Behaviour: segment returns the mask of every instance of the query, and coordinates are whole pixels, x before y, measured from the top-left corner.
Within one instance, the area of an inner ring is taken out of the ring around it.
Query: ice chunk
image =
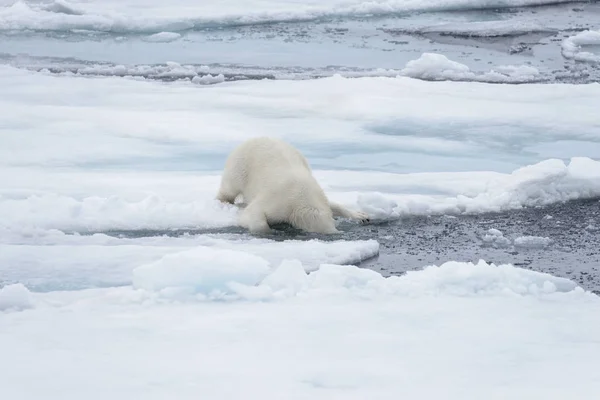
[[[491,246],[497,248],[503,248],[511,246],[511,242],[508,238],[504,237],[503,233],[495,228],[490,228],[487,232],[482,238],[483,244],[487,246]]]
[[[592,45],[600,45],[600,31],[586,30],[587,31],[580,32],[563,40],[562,45],[562,53],[564,57],[584,62],[596,63],[600,63],[600,54],[598,54],[583,50],[585,46]]]
[[[18,311],[33,307],[32,302],[31,294],[27,288],[20,283],[5,286],[0,289],[0,311]]]
[[[174,32],[161,32],[154,34],[144,38],[144,40],[149,42],[166,43],[174,41],[180,38],[181,34]]]
[[[534,248],[539,249],[547,247],[552,243],[551,239],[547,237],[529,236],[523,236],[517,237],[514,241],[514,245],[518,247],[525,248]]]
[[[458,81],[471,81],[501,83],[509,83],[528,82],[536,80],[540,74],[538,69],[534,67],[525,65],[516,66],[512,65],[503,65],[495,67],[491,71],[483,73],[476,73],[470,70],[468,66],[451,60],[442,54],[430,53],[425,53],[418,59],[409,61],[406,65],[404,69],[400,71],[401,75],[419,79],[439,81],[445,80]]]
[[[406,64],[405,68],[401,71],[403,75],[415,78],[430,80],[447,80],[445,79],[460,80],[471,79],[475,76],[466,65],[453,61],[441,54],[429,53],[424,53],[419,59],[410,61]]]
[[[232,292],[229,285],[233,282],[248,285],[256,285],[269,273],[269,262],[262,258],[243,252],[231,250],[224,250],[201,246],[190,250],[167,255],[155,262],[135,268],[133,272],[133,287],[150,291],[173,290],[182,290],[188,293],[210,295],[214,293],[225,293]]]
[[[210,74],[206,74],[208,75],[199,76],[195,76],[192,80],[193,83],[203,85],[207,85],[221,83],[225,81],[225,78],[223,74],[221,74],[214,76]]]

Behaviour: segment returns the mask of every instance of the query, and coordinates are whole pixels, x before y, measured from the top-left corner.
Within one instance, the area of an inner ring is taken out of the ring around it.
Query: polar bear
[[[244,142],[232,151],[226,161],[217,197],[219,201],[234,204],[236,197],[241,194],[246,206],[240,213],[238,220],[239,225],[247,229],[252,233],[265,233],[270,231],[270,225],[277,223],[287,223],[298,229],[308,232],[328,234],[340,232],[335,227],[334,216],[369,222],[368,214],[346,209],[342,205],[329,201],[324,192],[312,174],[309,164],[303,155],[294,147],[279,139],[267,137],[257,137]]]

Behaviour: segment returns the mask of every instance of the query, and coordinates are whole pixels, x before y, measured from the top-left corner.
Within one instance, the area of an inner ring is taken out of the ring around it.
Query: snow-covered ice
[[[217,251],[233,251],[266,259],[271,269],[287,258],[300,260],[308,271],[316,270],[320,263],[356,264],[379,254],[379,245],[376,240],[360,241],[347,241],[291,240],[280,242],[264,239],[252,239],[223,235],[189,235],[181,237],[170,237],[118,238],[100,234],[90,235],[67,235],[61,232],[26,232],[18,231],[10,235],[6,232],[0,236],[0,285],[5,283],[20,282],[35,290],[76,289],[126,285],[131,284],[131,271],[139,266],[154,263],[167,263],[170,257],[184,257],[196,248]]]
[[[600,31],[586,30],[587,31],[580,32],[572,36],[565,38],[562,43],[562,51],[564,56],[578,61],[596,63],[600,63],[600,54],[585,50],[585,46],[595,45],[596,46],[600,46]]]
[[[400,75],[427,80],[442,80],[465,81],[487,82],[494,83],[508,83],[531,82],[535,81],[539,74],[537,68],[525,65],[516,66],[510,65],[505,66],[503,65],[497,67],[486,73],[473,73],[468,66],[451,60],[441,54],[429,53],[425,53],[418,59],[408,62],[405,68],[400,71]]]
[[[29,291],[22,283],[18,283],[4,286],[0,288],[0,312],[5,311],[20,311],[32,307],[31,293]]]
[[[205,85],[208,84],[212,84],[221,83],[225,81],[225,78],[223,74],[219,74],[215,76],[214,76],[210,74],[206,74],[206,75],[199,76],[197,75],[192,78],[192,83],[201,84]]]
[[[386,279],[371,270],[328,264],[307,276],[300,264],[287,260],[256,286],[246,285],[246,273],[241,271],[235,297],[190,296],[177,291],[112,288],[73,292],[33,293],[35,308],[0,313],[0,379],[5,397],[31,399],[46,397],[103,399],[136,396],[153,399],[198,397],[235,399],[260,394],[261,398],[329,399],[333,397],[394,399],[403,396],[452,399],[499,398],[513,397],[558,399],[566,397],[589,399],[599,388],[600,376],[597,368],[600,300],[563,279],[506,265],[452,263]],[[565,384],[565,371],[577,375],[578,385]],[[165,270],[162,283],[174,281]],[[181,269],[172,273],[180,277]]]
[[[5,398],[26,399],[178,398],[351,399],[443,398],[447,399],[562,398],[587,399],[600,390],[599,298],[568,280],[503,264],[452,262],[389,278],[355,265],[380,253],[377,240],[286,240],[285,234],[255,239],[234,226],[238,209],[214,200],[225,156],[238,143],[256,135],[271,135],[290,141],[305,153],[329,198],[368,212],[376,223],[413,215],[482,213],[600,196],[599,119],[600,85],[489,85],[481,82],[520,83],[541,79],[534,66],[491,64],[481,73],[443,53],[427,52],[387,69],[344,71],[345,76],[384,75],[351,79],[336,75],[317,80],[231,81],[234,70],[169,58],[156,65],[128,65],[125,61],[83,62],[72,70],[49,67],[37,73],[2,65],[0,73],[0,391]],[[168,46],[204,51],[186,36],[205,29],[218,31],[241,25],[412,12],[539,5],[545,0],[326,1],[252,0],[154,2],[145,0],[27,1],[0,0],[0,30],[4,39],[16,34],[15,49],[43,34],[56,43],[71,34],[90,35],[89,41],[65,40],[74,46],[93,46],[80,54],[89,55],[101,47],[136,40],[161,57],[169,57]],[[555,29],[534,23],[462,21],[414,29],[425,34],[453,33],[471,37],[495,37]],[[549,237],[512,236],[490,228],[480,239],[495,247],[549,246]],[[563,42],[563,55],[580,60],[595,43],[592,34],[577,34]],[[577,376],[578,384],[565,383],[566,374]],[[416,79],[480,82],[429,82]]]
[[[496,65],[483,72],[472,71],[467,65],[456,62],[441,54],[433,53],[424,53],[418,58],[407,62],[404,68],[390,69],[379,68],[371,69],[359,68],[361,69],[345,68],[338,70],[327,68],[314,68],[304,71],[283,69],[278,72],[272,69],[233,65],[183,65],[169,60],[165,64],[142,65],[129,65],[105,63],[83,63],[70,60],[48,60],[48,66],[57,74],[72,76],[116,76],[143,79],[168,80],[185,80],[190,79],[192,83],[205,84],[214,84],[226,81],[226,74],[233,80],[246,79],[250,76],[259,77],[264,76],[287,80],[299,80],[329,77],[336,75],[350,78],[365,77],[390,77],[405,76],[418,79],[440,81],[446,80],[457,81],[470,81],[492,83],[526,83],[541,82],[547,80],[537,68],[527,65]],[[24,63],[25,68],[46,73],[50,72],[42,61],[36,61],[32,64]]]
[[[179,31],[209,27],[267,23],[290,21],[304,21],[327,17],[358,16],[410,12],[489,8],[502,8],[520,6],[531,6],[556,3],[569,2],[569,0],[391,0],[368,1],[360,0],[305,0],[301,2],[293,0],[228,0],[217,3],[186,0],[179,0],[166,3],[161,1],[133,0],[120,1],[112,0],[55,0],[47,1],[3,0],[0,4],[0,30],[38,30],[42,31],[89,30],[109,32],[148,32]]]
[[[216,291],[223,293],[232,289],[228,286],[232,282],[252,286],[257,285],[267,274],[269,270],[269,264],[267,260],[247,253],[238,251],[214,249],[205,247],[197,247],[189,250],[167,255],[155,262],[137,267],[133,272],[133,287],[155,291],[163,289],[177,289],[190,291],[196,293],[211,294]]]
[[[423,53],[438,53],[469,67],[471,74],[463,74],[460,79],[484,82],[584,82],[597,80],[598,70],[594,65],[582,65],[560,54],[562,40],[584,30],[597,31],[597,16],[600,9],[595,2],[582,2],[479,0],[383,0],[379,1],[337,0],[299,2],[289,0],[225,1],[218,4],[180,0],[168,3],[132,0],[19,1],[11,0],[0,3],[0,63],[16,65],[26,68],[108,75],[112,73],[167,80],[177,78],[176,74],[170,76],[164,67],[166,62],[174,61],[193,68],[210,64],[212,77],[223,74],[226,80],[271,78],[280,79],[307,79],[341,73],[347,76],[395,76],[409,61],[419,59]],[[585,45],[585,52],[596,53],[595,45]],[[512,7],[541,6],[520,8],[516,13]]]
[[[0,226],[14,231],[33,228],[87,231],[190,228],[203,229],[230,226],[235,222],[236,208],[219,205],[213,198],[219,184],[219,171],[226,155],[238,142],[256,135],[274,135],[290,141],[306,153],[320,182],[331,197],[356,208],[381,208],[391,219],[399,215],[495,211],[596,196],[600,194],[600,162],[584,157],[570,157],[582,147],[596,143],[599,133],[595,101],[600,95],[599,85],[492,86],[472,83],[423,82],[405,78],[372,78],[350,79],[335,77],[311,81],[234,82],[211,86],[148,83],[114,78],[91,79],[49,76],[2,66],[0,76],[4,95],[0,100],[6,134],[0,140]],[[556,145],[565,154],[563,159],[547,159],[529,149],[537,142],[553,142],[567,139],[582,145],[574,147]]]

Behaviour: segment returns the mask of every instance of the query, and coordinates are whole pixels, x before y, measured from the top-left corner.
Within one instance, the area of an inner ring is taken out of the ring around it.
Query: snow
[[[434,266],[427,267],[422,271],[409,271],[404,279],[399,279],[401,290],[408,291],[417,289],[423,292],[433,294],[451,294],[459,296],[475,296],[483,294],[492,295],[536,295],[540,293],[569,292],[576,289],[576,285],[567,279],[554,277],[550,275],[518,268],[508,265],[497,266],[480,261],[476,264],[456,262],[448,262],[438,267]]]
[[[6,285],[0,289],[0,312],[7,311],[20,311],[32,307],[32,303],[31,294],[27,288],[21,283]]]
[[[196,29],[245,25],[289,21],[312,20],[328,17],[347,16],[382,15],[396,13],[468,9],[502,8],[520,6],[529,6],[567,2],[566,0],[420,0],[385,0],[375,1],[353,0],[307,0],[300,2],[293,0],[254,0],[250,1],[232,0],[222,1],[218,3],[181,0],[168,2],[137,0],[118,1],[114,0],[55,0],[41,2],[20,0],[10,1],[0,3],[0,30],[29,30],[50,31],[81,30],[124,33],[128,32],[157,33],[165,31],[173,32]]]
[[[35,171],[28,182],[26,173],[19,174],[24,178],[17,183],[12,177],[21,170],[8,168],[0,177],[3,184],[0,194],[0,228],[9,229],[13,234],[35,228],[87,232],[117,230],[142,230],[207,229],[234,226],[236,222],[237,207],[221,205],[213,199],[219,183],[217,174],[195,175],[173,173],[174,179],[170,182],[162,181],[169,178],[159,173],[132,173],[129,177],[120,173],[107,173],[99,179],[95,174],[63,173],[51,174]],[[585,158],[573,158],[568,164],[556,159],[521,168],[509,174],[491,173],[428,173],[388,174],[369,172],[317,171],[316,175],[330,197],[351,207],[373,213],[374,220],[396,219],[400,216],[419,215],[476,213],[517,209],[529,206],[538,206],[571,200],[597,197],[600,193],[600,162]],[[46,185],[52,192],[38,193]],[[84,179],[86,183],[76,186],[69,186]]]
[[[143,0],[0,0],[0,32],[19,53],[48,45],[45,55],[59,57],[59,43],[73,43],[67,64],[35,60],[28,66],[40,73],[0,65],[0,386],[3,398],[28,399],[222,398],[363,399],[431,398],[435,399],[586,398],[600,390],[599,298],[570,280],[502,264],[451,261],[387,278],[359,264],[380,254],[378,228],[340,221],[341,235],[325,236],[277,231],[259,238],[236,226],[237,208],[214,200],[226,155],[239,142],[258,135],[276,136],[292,142],[306,155],[320,184],[331,199],[369,213],[374,225],[417,215],[495,212],[600,196],[598,100],[600,85],[537,85],[546,78],[530,65],[488,65],[478,72],[441,54],[426,53],[402,66],[414,52],[385,69],[336,68],[314,55],[325,67],[302,69],[273,68],[272,48],[257,40],[243,50],[265,59],[261,66],[212,64],[209,45],[195,46],[194,34],[232,36],[240,25],[267,24],[249,29],[263,33],[279,21],[348,19],[362,25],[361,17],[548,4],[547,0],[226,0],[219,2],[180,0],[162,2]],[[424,17],[428,27],[415,29],[426,35],[458,35],[481,38],[553,33],[546,23],[500,21],[472,22],[460,15],[431,26],[440,16]],[[508,235],[489,226],[477,236],[485,246],[522,251],[551,246],[550,237]],[[563,54],[578,61],[594,61],[595,32],[587,30],[563,41]],[[140,61],[110,58],[114,42],[133,52],[136,45],[158,56]],[[184,47],[202,58],[197,66],[181,59]],[[234,81],[249,72],[279,80]],[[591,218],[578,226],[594,235],[598,223]],[[577,385],[566,384],[568,376],[577,376]],[[526,85],[491,85],[483,83],[530,83]],[[383,237],[388,245],[403,238]],[[28,56],[9,55],[6,62]],[[311,53],[310,45],[296,54]],[[340,240],[359,236],[370,240]]]
[[[600,96],[600,85],[578,85],[492,86],[474,83],[424,82],[402,77],[349,79],[338,77],[309,81],[267,81],[233,82],[207,86],[139,82],[112,77],[90,79],[48,75],[0,67],[5,134],[0,140],[0,228],[16,234],[33,229],[56,229],[67,231],[213,229],[234,226],[238,208],[219,204],[214,200],[225,156],[240,141],[256,135],[272,135],[291,141],[308,156],[317,178],[331,198],[356,209],[361,208],[373,213],[376,220],[394,219],[404,215],[452,214],[508,210],[600,195],[600,162],[589,158],[573,156],[574,150],[561,145],[566,159],[546,159],[527,150],[531,142],[554,142],[566,138],[583,145],[596,142],[600,131],[594,99]],[[358,170],[367,161],[368,169]],[[52,93],[62,93],[59,100]]]
[[[596,45],[596,46],[600,45],[600,31],[587,30],[578,33],[563,40],[562,45],[562,52],[563,56],[578,61],[596,63],[600,63],[600,54],[593,53],[589,51],[584,51],[585,46]]]
[[[592,144],[598,135],[596,100],[600,95],[600,86],[548,85],[504,86],[454,82],[424,82],[405,77],[348,79],[337,76],[313,81],[256,81],[198,85],[127,80],[120,78],[59,76],[0,67],[2,122],[0,145],[0,383],[5,398],[104,399],[108,397],[179,398],[242,398],[253,392],[265,399],[296,398],[396,398],[400,396],[454,399],[523,396],[527,398],[582,398],[600,389],[600,374],[597,370],[600,299],[569,280],[505,265],[453,261],[389,278],[354,264],[378,255],[381,245],[375,240],[357,241],[304,237],[289,241],[282,233],[256,239],[235,226],[237,208],[214,201],[223,161],[233,146],[249,137],[266,134],[290,140],[306,153],[320,183],[332,199],[371,213],[376,223],[409,215],[476,213],[539,205],[600,195],[600,161],[571,154],[564,159],[530,155],[528,143],[566,139]],[[578,376],[581,385],[564,385],[565,370]],[[171,62],[168,69],[186,75],[188,67]],[[490,230],[486,235],[510,241],[500,231]]]
[[[540,72],[534,67],[525,65],[517,66],[510,65],[506,66],[499,66],[488,72],[479,74],[471,71],[469,67],[465,65],[451,60],[442,54],[430,53],[424,53],[419,59],[413,60],[407,63],[405,68],[400,71],[401,75],[419,79],[440,81],[442,80],[465,81],[472,81],[498,83],[508,83],[529,82],[534,81]]]
[[[431,296],[451,296],[468,297],[489,296],[539,296],[540,294],[565,293],[582,290],[570,280],[532,271],[517,268],[511,265],[499,265],[489,264],[481,260],[477,263],[448,262],[438,266],[430,266],[418,271],[409,271],[402,277],[393,276],[386,278],[374,271],[353,266],[322,264],[318,270],[307,275],[301,267],[301,263],[286,260],[271,274],[266,277],[259,285],[237,285],[240,298],[248,300],[257,299],[252,296],[259,294],[261,300],[281,299],[284,292],[289,296],[310,296],[314,292],[324,292],[330,296],[348,295],[357,296],[363,299],[371,299],[383,296],[404,296],[408,297]]]
[[[387,221],[397,219],[401,216],[398,211],[398,203],[391,199],[386,197],[380,193],[368,193],[359,195],[357,199],[357,203],[362,211],[366,212],[372,221]]]
[[[449,78],[456,78],[465,76],[470,73],[469,67],[463,64],[449,60],[446,56],[440,54],[428,53],[424,53],[419,59],[408,62],[406,66],[402,72],[407,76],[423,79],[437,79],[441,80]]]
[[[263,279],[257,289],[252,288],[245,291],[247,296],[252,296],[252,292],[258,292],[262,298],[268,297],[274,299],[278,298],[293,297],[303,290],[308,286],[308,277],[302,264],[299,260],[288,260],[286,259],[272,272]],[[237,286],[237,293],[244,293],[244,288]],[[318,271],[321,273],[322,269]]]
[[[226,299],[199,297],[165,297],[158,292],[128,287],[71,292],[34,293],[37,307],[18,312],[0,314],[0,377],[5,397],[28,399],[46,397],[104,399],[109,395],[120,400],[133,394],[147,398],[197,398],[199,392],[208,398],[242,398],[257,392],[263,399],[294,398],[328,399],[333,397],[391,399],[400,396],[455,399],[490,397],[501,398],[586,398],[599,389],[600,374],[595,366],[600,351],[598,347],[600,300],[569,281],[509,266],[495,266],[484,263],[451,263],[385,279],[375,272],[347,266],[325,265],[307,276],[298,262],[285,261],[257,286],[235,284],[238,296]],[[565,371],[578,376],[578,385],[564,384]]]

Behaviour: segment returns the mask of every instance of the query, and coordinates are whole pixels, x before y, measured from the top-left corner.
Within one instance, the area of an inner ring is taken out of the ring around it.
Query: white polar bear
[[[304,231],[316,233],[337,233],[333,217],[338,216],[368,222],[369,218],[367,214],[348,210],[341,205],[329,201],[313,175],[306,159],[296,148],[281,140],[268,137],[259,137],[248,140],[233,150],[226,161],[217,200],[233,204],[238,195],[242,194],[246,207],[240,213],[238,224],[254,233],[264,233],[269,231],[272,223],[287,223]]]

